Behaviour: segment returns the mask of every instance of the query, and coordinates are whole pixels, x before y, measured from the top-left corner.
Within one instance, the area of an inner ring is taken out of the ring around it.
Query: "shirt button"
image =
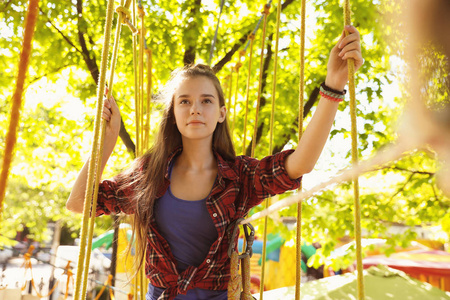
[[[213,217],[217,217],[217,213],[213,213]]]
[[[210,259],[208,259],[205,261],[209,264],[211,262]]]

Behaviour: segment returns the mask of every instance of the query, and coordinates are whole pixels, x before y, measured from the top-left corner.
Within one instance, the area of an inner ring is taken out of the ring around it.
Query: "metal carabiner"
[[[243,225],[244,233],[245,237],[246,245],[245,251],[241,254],[238,255],[239,259],[243,259],[247,257],[251,257],[253,253],[252,250],[252,246],[254,241],[255,233],[254,227],[249,223]],[[240,218],[230,223],[227,229],[228,236],[230,243],[228,249],[228,255],[230,259],[235,247],[234,242],[236,238],[236,234],[238,233],[239,223],[244,220],[244,218]],[[230,235],[231,228],[232,226],[232,232]]]

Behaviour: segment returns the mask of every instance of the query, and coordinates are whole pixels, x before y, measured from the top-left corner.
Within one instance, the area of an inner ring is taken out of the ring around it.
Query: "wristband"
[[[346,92],[346,90],[342,91],[335,90],[325,85],[325,83],[322,83],[320,87],[320,92],[319,92],[321,96],[329,100],[337,102],[340,102],[344,100]]]

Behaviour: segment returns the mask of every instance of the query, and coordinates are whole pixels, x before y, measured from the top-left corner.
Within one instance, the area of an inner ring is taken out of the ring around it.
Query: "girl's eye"
[[[203,99],[204,103],[212,103],[212,100],[210,99],[204,99],[204,101]]]
[[[180,103],[181,104],[187,104],[190,102],[188,100],[184,99],[185,100],[181,100]]]

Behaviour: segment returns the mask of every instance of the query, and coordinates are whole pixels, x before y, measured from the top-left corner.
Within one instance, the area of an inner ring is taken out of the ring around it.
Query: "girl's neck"
[[[183,150],[177,160],[177,165],[186,168],[195,169],[199,170],[204,169],[214,168],[216,165],[216,159],[212,150],[211,141],[190,141],[183,140]]]

